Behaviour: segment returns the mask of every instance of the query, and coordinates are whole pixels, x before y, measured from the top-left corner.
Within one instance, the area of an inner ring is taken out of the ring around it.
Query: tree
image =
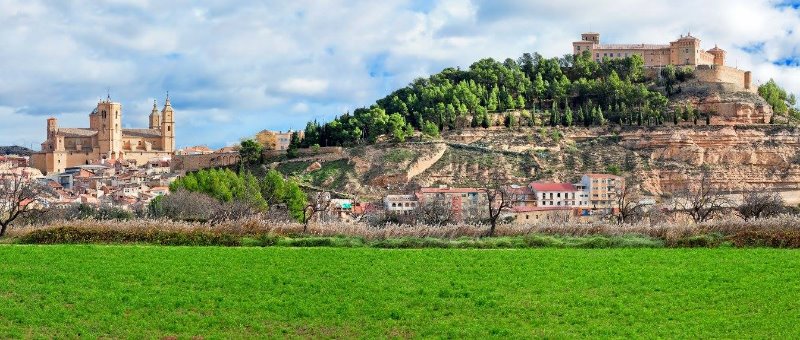
[[[19,217],[35,211],[44,209],[44,204],[38,200],[46,198],[53,193],[48,187],[35,182],[26,180],[20,176],[12,175],[0,175],[0,237],[4,236],[9,226]]]
[[[423,124],[422,133],[430,137],[437,138],[440,136],[440,132],[437,125],[431,121],[427,121]],[[473,122],[475,122],[477,118],[473,118]]]
[[[285,183],[285,193],[283,199],[283,201],[286,205],[288,211],[291,218],[307,226],[306,213],[305,209],[308,203],[307,197],[296,182],[290,180]]]
[[[318,192],[311,195],[310,196],[302,212],[302,221],[304,225],[303,233],[307,233],[308,226],[311,219],[319,213],[326,211],[329,209],[331,202],[331,198],[330,193],[322,192]]]
[[[776,83],[773,78],[768,81],[768,82],[758,87],[758,94],[767,101],[767,103],[772,107],[774,114],[785,115],[788,111],[789,105],[787,105],[787,100],[791,98],[787,97],[787,92]]]
[[[265,150],[277,150],[277,136],[272,132],[268,130],[263,130],[256,134],[255,139],[262,147]]]
[[[263,146],[256,141],[252,139],[247,139],[241,142],[239,152],[241,164],[256,164],[260,163],[262,155]]]
[[[573,124],[573,116],[571,108],[568,106],[567,105],[564,116],[564,125],[568,127],[572,126]]]
[[[643,201],[639,191],[640,182],[634,177],[630,177],[625,180],[624,186],[616,186],[615,193],[617,211],[617,220],[618,224],[635,221],[643,216],[645,210],[650,204]]]
[[[416,219],[417,220],[425,224],[433,226],[442,226],[454,222],[454,211],[451,206],[444,198],[437,197],[426,201],[418,205],[413,214]]]
[[[743,195],[742,203],[734,210],[745,220],[765,218],[777,216],[785,212],[786,208],[785,203],[780,194],[773,192],[750,192]]]
[[[707,167],[701,170],[699,179],[695,182],[687,182],[683,189],[676,192],[673,199],[673,211],[686,214],[693,219],[694,223],[700,223],[710,219],[733,207],[731,200],[722,192],[718,185],[712,183],[710,170]]]
[[[290,158],[294,158],[298,157],[298,148],[300,147],[301,141],[299,137],[299,134],[295,131],[296,132],[292,132],[290,139],[290,143],[287,149],[287,157]]]
[[[270,206],[273,206],[284,201],[284,198],[287,192],[286,188],[286,184],[282,175],[276,169],[270,169],[262,179],[261,178],[260,187],[262,196]]]
[[[513,199],[514,195],[509,191],[504,182],[501,173],[496,168],[490,175],[491,177],[488,185],[486,189],[488,214],[488,218],[490,225],[490,229],[487,236],[491,237],[494,236],[498,219],[500,218],[501,213],[509,209],[513,206]]]

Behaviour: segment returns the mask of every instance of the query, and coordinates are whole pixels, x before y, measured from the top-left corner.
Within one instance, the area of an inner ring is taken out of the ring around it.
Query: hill
[[[18,146],[0,146],[0,155],[12,155],[10,154],[25,156],[30,156],[34,151],[30,149],[24,147]]]

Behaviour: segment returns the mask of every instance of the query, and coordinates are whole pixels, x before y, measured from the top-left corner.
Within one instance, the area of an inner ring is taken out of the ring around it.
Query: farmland
[[[239,248],[96,245],[66,245],[44,246],[0,245],[0,337],[206,337],[298,336],[303,337],[536,337],[790,337],[800,333],[800,253],[794,250],[717,248],[713,249],[415,249],[244,247]]]

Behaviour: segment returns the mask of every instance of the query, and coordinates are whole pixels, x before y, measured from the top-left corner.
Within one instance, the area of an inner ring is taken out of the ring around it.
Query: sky
[[[346,111],[370,105],[393,90],[448,67],[466,68],[479,58],[515,59],[525,52],[538,52],[547,57],[564,56],[583,31],[599,31],[603,43],[667,43],[690,31],[707,50],[717,45],[727,51],[727,64],[753,71],[753,81],[760,84],[772,78],[792,93],[800,94],[800,1],[718,0],[581,1],[495,0],[393,0],[195,1],[183,0],[165,1],[135,0],[81,1],[0,0],[0,145],[20,145],[37,149],[45,137],[46,117],[57,117],[61,127],[88,127],[88,115],[105,96],[123,104],[123,128],[145,127],[154,100],[162,107],[167,91],[175,111],[177,146],[207,145],[214,148],[232,144],[261,130],[302,129],[309,120],[327,121]]]

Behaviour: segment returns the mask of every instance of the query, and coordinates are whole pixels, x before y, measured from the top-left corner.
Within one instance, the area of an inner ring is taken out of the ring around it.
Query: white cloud
[[[309,105],[303,102],[301,102],[294,105],[293,105],[291,110],[294,112],[301,113],[305,113],[309,111]]]
[[[299,78],[289,78],[280,85],[280,90],[290,94],[305,95],[310,96],[324,93],[328,87],[328,81],[323,79]]]

